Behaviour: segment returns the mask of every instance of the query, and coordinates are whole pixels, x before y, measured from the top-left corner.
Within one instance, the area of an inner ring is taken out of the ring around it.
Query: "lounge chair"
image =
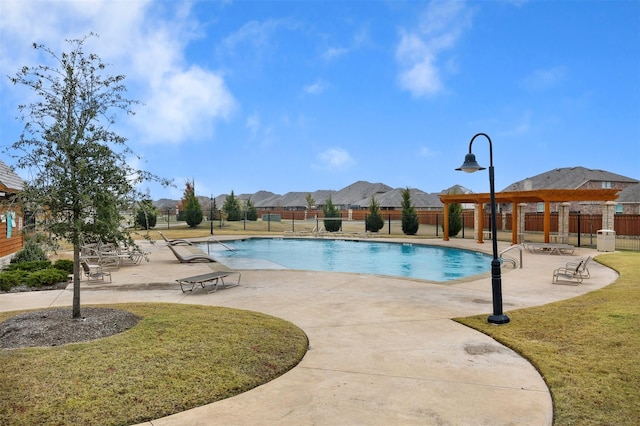
[[[185,239],[172,239],[170,240],[166,238],[162,232],[158,231],[157,231],[162,237],[168,245],[178,245],[182,244],[187,245],[193,245],[193,243]]]
[[[584,262],[585,261],[581,261],[574,267],[567,268],[566,266],[554,270],[553,275],[552,284],[568,284],[577,285],[583,282],[583,277],[580,270]]]
[[[174,247],[170,243],[166,246],[173,252],[175,256],[179,261],[181,263],[188,263],[202,261],[212,262],[216,262],[215,259],[205,254],[193,254],[184,256],[177,252]]]
[[[228,288],[236,286],[240,284],[241,274],[240,272],[232,271],[219,271],[210,273],[176,280],[180,285],[182,292],[191,291],[198,285],[205,289],[207,283],[213,283],[213,290],[208,293],[216,292],[221,283],[222,288]],[[226,284],[223,279],[231,275],[237,275],[238,279],[236,283]],[[186,285],[191,285],[190,289],[185,289]]]
[[[89,264],[86,259],[81,259],[81,265],[84,275],[86,276],[88,281],[100,279],[104,281],[104,277],[109,276],[109,282],[112,282],[111,276],[111,272],[109,270],[103,269],[102,265],[98,264]]]
[[[588,256],[585,260],[582,261],[582,264],[579,271],[584,279],[590,278],[590,273],[587,267],[588,263],[593,259],[592,256]],[[578,266],[579,262],[569,262],[566,264],[566,268],[575,268]]]

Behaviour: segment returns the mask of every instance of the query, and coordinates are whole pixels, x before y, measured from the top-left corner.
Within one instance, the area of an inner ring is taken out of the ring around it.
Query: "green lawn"
[[[307,351],[308,341],[304,332],[289,322],[259,313],[225,308],[174,304],[126,304],[99,306],[129,310],[143,319],[134,328],[111,337],[94,341],[48,348],[27,348],[0,351],[0,425],[31,425],[42,424],[71,425],[127,425],[155,419],[239,394],[269,381],[297,365]],[[17,312],[0,313],[1,322]]]
[[[639,425],[640,414],[640,253],[620,252],[596,256],[597,261],[618,271],[620,276],[616,282],[605,288],[574,298],[538,307],[507,312],[511,319],[511,324],[497,327],[486,322],[486,315],[456,319],[460,322],[483,332],[516,351],[526,358],[540,371],[551,391],[554,405],[554,425]]]

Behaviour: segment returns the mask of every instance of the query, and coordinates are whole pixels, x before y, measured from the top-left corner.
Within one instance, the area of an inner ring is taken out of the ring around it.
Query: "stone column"
[[[571,203],[567,202],[558,204],[558,230],[559,242],[566,243],[568,242],[569,228],[569,214]]]
[[[517,205],[518,223],[518,241],[521,245],[524,241],[525,229],[525,219],[526,211],[525,211],[527,204],[525,203],[521,203]]]
[[[613,201],[608,201],[603,203],[602,222],[602,229],[610,230],[614,230],[615,210],[617,203]]]

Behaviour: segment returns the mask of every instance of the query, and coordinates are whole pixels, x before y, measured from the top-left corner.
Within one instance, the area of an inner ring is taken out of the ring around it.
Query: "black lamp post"
[[[498,258],[497,241],[496,212],[494,173],[492,150],[492,142],[489,136],[484,133],[479,133],[474,135],[469,144],[469,153],[465,155],[465,160],[462,166],[455,170],[471,173],[481,170],[485,170],[485,168],[480,166],[477,162],[475,156],[472,152],[472,144],[476,137],[483,136],[489,141],[490,164],[489,169],[490,191],[492,239],[493,257],[491,264],[493,307],[493,315],[488,317],[488,322],[495,324],[504,324],[509,323],[510,319],[503,313],[502,300],[501,264]]]
[[[210,217],[209,215],[210,221],[210,235],[213,235],[213,198],[211,193],[210,200]]]

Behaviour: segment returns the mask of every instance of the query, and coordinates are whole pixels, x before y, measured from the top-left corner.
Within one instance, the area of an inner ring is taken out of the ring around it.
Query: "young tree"
[[[414,235],[417,233],[419,226],[419,222],[417,213],[415,207],[411,203],[411,196],[409,188],[405,188],[402,192],[402,216],[401,220],[403,233],[407,235]]]
[[[246,219],[250,221],[257,221],[258,215],[256,207],[252,203],[250,198],[247,200],[245,208],[246,208]]]
[[[315,201],[311,194],[312,193],[307,193],[305,197],[305,198],[307,205],[307,209],[310,210],[312,209],[315,204]]]
[[[371,201],[369,207],[369,213],[366,219],[366,230],[372,232],[378,232],[384,225],[384,221],[381,215],[379,205],[374,196],[372,196]]]
[[[230,195],[225,198],[225,202],[223,206],[223,210],[227,215],[227,221],[238,221],[242,219],[241,207],[238,198],[235,197],[233,190],[232,190]]]
[[[156,207],[155,207],[150,199],[145,199],[139,204],[139,208],[136,217],[136,223],[143,229],[147,230],[156,226],[158,212]]]
[[[461,204],[457,203],[452,203],[448,205],[449,217],[449,237],[455,236],[461,231],[462,227],[462,208]],[[444,224],[443,229],[444,231]]]
[[[120,213],[143,195],[136,192],[136,185],[146,180],[157,180],[168,183],[147,172],[134,169],[126,159],[133,153],[126,144],[126,139],[113,131],[117,112],[133,113],[131,107],[139,102],[125,98],[124,75],[105,75],[106,66],[96,54],[86,54],[83,47],[87,38],[96,35],[92,33],[82,39],[68,40],[70,50],[59,55],[43,45],[33,44],[34,48],[41,51],[52,60],[53,65],[26,66],[10,79],[13,84],[25,86],[33,91],[34,102],[17,106],[25,126],[19,139],[9,147],[9,154],[16,157],[16,167],[29,171],[32,178],[26,182],[22,194],[23,204],[33,211],[45,210],[49,219],[44,225],[46,231],[58,238],[64,238],[72,244],[74,261],[72,318],[80,318],[80,249],[83,239],[133,242],[127,231],[119,227],[123,220]]]
[[[187,181],[183,197],[181,201],[183,208],[183,217],[189,227],[193,228],[200,224],[203,220],[203,213],[201,205],[199,201],[195,195],[195,191],[193,183]]]
[[[325,218],[339,218],[341,215],[340,211],[332,202],[331,196],[329,197],[326,202],[325,206],[323,208],[323,213]],[[342,225],[341,220],[324,220],[324,227],[327,232],[334,232],[339,231]]]

